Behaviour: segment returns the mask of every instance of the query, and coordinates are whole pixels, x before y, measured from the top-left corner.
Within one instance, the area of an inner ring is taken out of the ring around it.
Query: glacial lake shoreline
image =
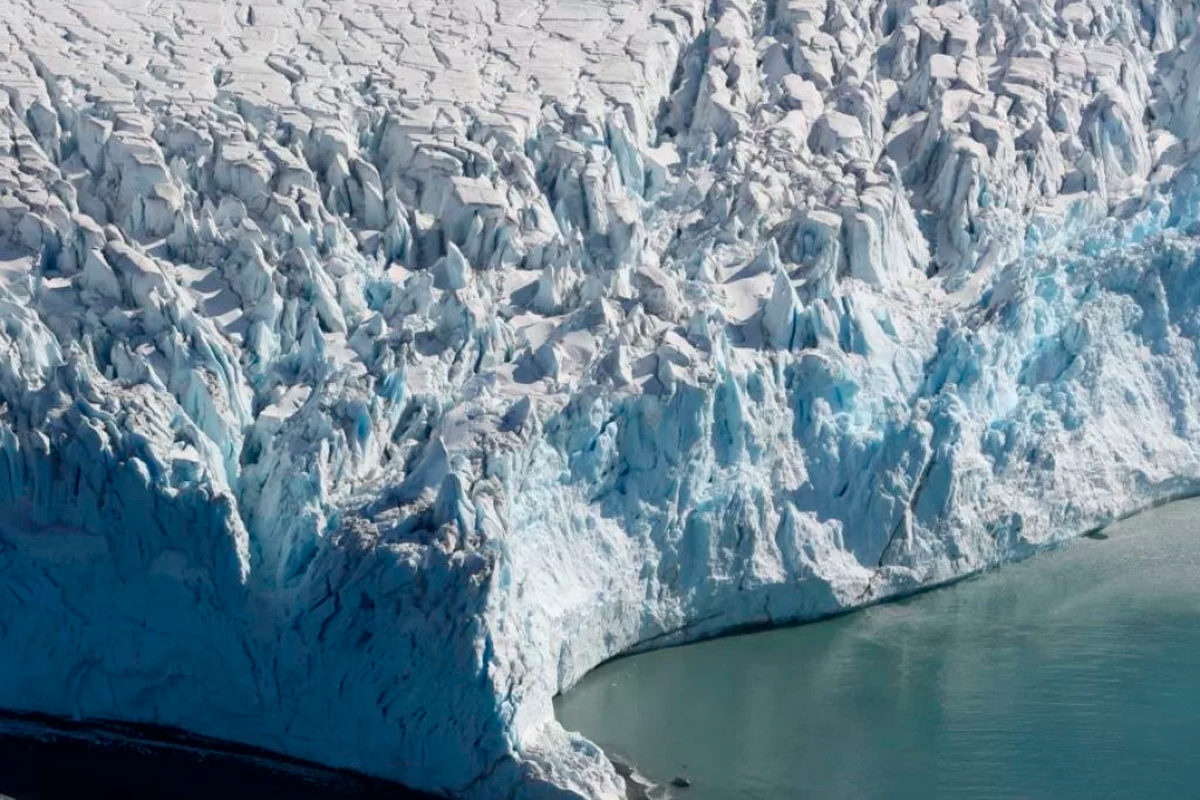
[[[219,791],[238,791],[252,782],[259,798],[356,797],[426,798],[431,796],[394,783],[355,772],[289,758],[276,752],[198,736],[173,728],[105,720],[78,721],[45,715],[0,711],[0,795],[23,800],[73,798],[83,789],[99,797],[128,796],[139,781],[157,797],[206,798]],[[696,639],[618,654],[587,673],[572,689],[555,697],[556,707],[590,677],[624,661],[729,639],[805,629],[865,613],[877,607],[916,602],[925,595],[980,581],[1015,567],[1080,546],[1103,546],[1096,534],[1162,508],[1190,502],[1200,496],[1194,489],[1169,495],[1076,536],[1039,546],[1017,559],[994,564],[980,570],[814,618],[786,622],[740,626]],[[644,786],[630,785],[630,797],[687,796],[688,789],[668,789],[674,774],[648,774],[629,748],[604,748],[623,776],[633,771],[653,782]],[[63,758],[74,764],[96,766],[90,777],[87,769],[62,770]]]
[[[1071,546],[1082,540],[1104,540],[1108,536],[1097,536],[1110,527],[1163,507],[1192,500],[1200,500],[1200,485],[1192,481],[1170,483],[1186,483],[1187,489],[1172,489],[1165,494],[1103,523],[1074,534],[1039,545],[1030,545],[1029,550],[1020,554],[944,580],[925,584],[862,603],[843,607],[829,613],[776,622],[765,622],[736,625],[694,638],[671,640],[667,644],[646,646],[642,643],[604,660],[592,668],[570,687],[554,696],[555,703],[592,673],[616,662],[663,650],[678,648],[729,638],[803,627],[833,620],[880,606],[907,601],[915,597],[986,577],[992,573]],[[655,638],[668,638],[676,632],[668,632]]]
[[[1108,781],[1092,787],[1092,797],[1142,779],[1166,796],[1200,778],[1163,730],[1187,740],[1200,733],[1200,723],[1177,713],[1178,707],[1200,709],[1200,694],[1180,680],[1200,669],[1200,655],[1185,646],[1200,629],[1200,526],[1200,502],[1174,497],[1017,561],[816,621],[613,658],[556,699],[556,715],[566,728],[579,731],[662,786],[681,774],[693,783],[673,796],[707,798],[930,796],[904,790],[940,780],[941,796],[1087,796],[1082,788],[1100,774]],[[1063,783],[1057,772],[1073,769],[1080,784]],[[1007,754],[1015,772],[995,763],[992,753]],[[774,754],[760,763],[751,740]],[[784,774],[779,763],[796,763],[796,775]],[[1168,766],[1148,773],[1146,765],[1164,760]],[[1075,716],[1077,726],[1064,729],[1059,720]],[[821,752],[838,770],[816,763]],[[723,771],[743,775],[724,782]]]

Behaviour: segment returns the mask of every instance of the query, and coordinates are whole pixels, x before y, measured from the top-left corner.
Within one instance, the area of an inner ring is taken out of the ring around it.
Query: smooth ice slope
[[[0,526],[0,707],[175,725],[462,796],[619,796],[622,782],[597,748],[555,723],[549,699],[607,656],[759,623],[805,619],[971,572],[1197,486],[1200,470],[1198,171],[1200,60],[1196,3],[1161,0],[902,2],[699,0],[380,0],[0,2]]]

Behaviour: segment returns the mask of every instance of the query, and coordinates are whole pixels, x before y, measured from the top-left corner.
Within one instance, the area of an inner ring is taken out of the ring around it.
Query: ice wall
[[[554,722],[549,699],[606,657],[753,624],[809,619],[1014,559],[1197,485],[1198,212],[1196,4],[1189,2],[692,2],[166,3],[152,11],[127,0],[50,5],[8,0],[0,43],[0,389],[0,707],[179,726],[458,796],[619,796],[622,783],[598,748]]]

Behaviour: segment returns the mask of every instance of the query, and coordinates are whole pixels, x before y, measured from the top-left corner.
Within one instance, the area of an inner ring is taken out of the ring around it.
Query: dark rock
[[[686,778],[682,776],[677,776],[671,781],[671,785],[678,788],[687,788],[691,785],[690,781]]]

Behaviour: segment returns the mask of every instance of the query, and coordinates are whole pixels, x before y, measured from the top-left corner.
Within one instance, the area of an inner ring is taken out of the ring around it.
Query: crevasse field
[[[621,797],[623,783],[600,749],[556,723],[550,699],[607,657],[756,624],[804,620],[972,573],[1195,488],[1200,477],[1200,227],[1200,19],[1192,0],[853,2],[849,0],[260,0],[0,0],[0,708],[176,726],[461,797]]]

